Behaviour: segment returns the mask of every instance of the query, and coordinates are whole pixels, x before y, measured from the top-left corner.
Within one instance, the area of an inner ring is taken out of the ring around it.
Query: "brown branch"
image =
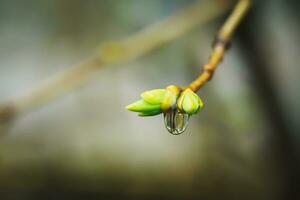
[[[213,49],[210,57],[208,63],[203,66],[203,72],[199,75],[197,79],[190,83],[189,88],[195,92],[197,91],[206,83],[211,79],[218,65],[222,60],[226,50],[228,49],[230,40],[234,32],[242,19],[249,9],[251,4],[251,0],[239,0],[230,16],[229,16],[227,20],[221,28],[217,36],[213,45]]]
[[[181,36],[196,27],[204,24],[212,20],[221,15],[228,10],[231,4],[222,4],[220,0],[207,0],[205,3],[198,1],[177,12],[160,22],[150,26],[143,30],[123,40],[116,42],[112,42],[106,43],[100,46],[99,54],[85,62],[62,72],[40,83],[36,83],[37,86],[24,93],[24,94],[14,98],[7,103],[0,105],[0,121],[5,121],[12,118],[16,115],[27,112],[33,109],[48,103],[52,100],[74,89],[91,79],[92,75],[101,67],[132,60],[146,54],[162,45],[170,42]]]

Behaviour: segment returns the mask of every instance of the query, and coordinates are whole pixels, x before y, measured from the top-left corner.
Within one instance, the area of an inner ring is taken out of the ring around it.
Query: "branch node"
[[[225,50],[229,50],[231,47],[231,42],[227,39],[220,37],[222,36],[217,35],[214,40],[212,44],[212,48],[215,48],[219,46],[223,46]]]

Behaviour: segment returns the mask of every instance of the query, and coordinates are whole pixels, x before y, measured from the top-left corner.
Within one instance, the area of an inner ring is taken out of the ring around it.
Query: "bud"
[[[161,106],[162,111],[166,112],[172,108],[175,108],[176,106],[176,102],[181,90],[181,88],[177,86],[173,85],[171,85],[166,88],[166,93],[162,101]]]
[[[156,110],[160,109],[160,105],[158,104],[154,105],[156,104],[151,104],[147,103],[144,99],[140,99],[142,100],[139,100],[127,106],[126,108],[131,111],[138,112],[147,112]]]
[[[141,94],[142,99],[135,102],[127,106],[126,108],[131,111],[138,112],[139,112],[139,116],[152,116],[157,115],[162,113],[161,108],[161,103],[165,96],[166,92],[166,90],[164,89],[153,89],[155,90],[146,91]]]
[[[181,94],[177,102],[177,107],[181,112],[186,113],[190,115],[197,113],[203,106],[203,103],[199,96],[191,90],[192,89],[186,88]]]
[[[166,93],[166,89],[153,89],[155,90],[146,91],[141,94],[142,99],[144,99],[147,103],[152,104],[160,104],[162,101]]]
[[[127,109],[134,112],[139,112],[139,116],[152,116],[160,114],[169,110],[176,107],[176,102],[178,97],[181,90],[178,86],[173,85],[169,85],[166,89],[156,89],[148,91],[143,92],[141,95],[142,99],[139,100],[127,106],[126,109]]]

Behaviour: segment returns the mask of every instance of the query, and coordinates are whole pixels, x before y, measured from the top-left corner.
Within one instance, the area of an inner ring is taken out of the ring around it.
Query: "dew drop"
[[[182,133],[186,130],[188,124],[189,116],[190,115],[181,112],[176,109],[172,109],[166,113],[164,113],[164,121],[166,129],[172,134],[174,135],[178,135]]]

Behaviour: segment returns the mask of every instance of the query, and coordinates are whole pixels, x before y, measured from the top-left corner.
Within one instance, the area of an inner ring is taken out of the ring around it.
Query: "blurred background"
[[[0,129],[0,200],[19,199],[267,199],[296,199],[299,195],[299,158],[300,70],[298,62],[300,55],[300,45],[299,1],[293,0],[256,1],[235,35],[232,45],[211,82],[198,92],[205,105],[203,111],[191,118],[187,132],[175,137],[166,131],[162,115],[143,119],[125,110],[125,106],[138,99],[140,92],[155,88],[163,88],[171,84],[186,85],[196,77],[209,56],[214,35],[227,16],[228,12],[206,24],[195,29],[137,60],[99,69],[92,80],[60,97],[21,116],[5,121],[5,128]],[[147,26],[161,20],[195,1],[193,0],[84,0],[0,0],[0,102],[4,103],[24,92],[46,79],[95,54],[100,43],[127,37]],[[219,0],[220,5],[224,5],[230,1]]]

